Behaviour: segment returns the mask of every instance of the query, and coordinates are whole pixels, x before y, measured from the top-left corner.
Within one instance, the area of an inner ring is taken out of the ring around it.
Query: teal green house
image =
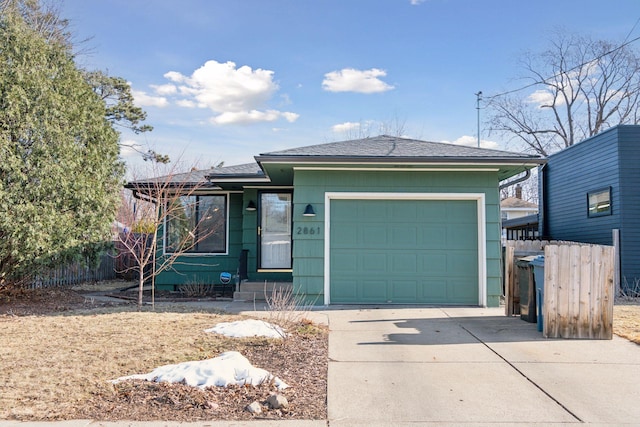
[[[171,177],[183,189],[198,185],[198,191],[184,198],[186,217],[179,220],[197,224],[196,235],[205,236],[169,270],[155,278],[158,289],[172,289],[184,282],[220,283],[222,272],[238,275],[242,282],[291,282],[295,291],[316,304],[414,304],[498,306],[501,293],[501,237],[499,185],[514,176],[545,162],[537,156],[381,135],[376,137],[321,144],[255,155],[255,163],[218,168]],[[162,256],[171,252],[177,226],[168,220],[160,234]],[[142,180],[127,185],[137,189],[138,197],[143,192]]]

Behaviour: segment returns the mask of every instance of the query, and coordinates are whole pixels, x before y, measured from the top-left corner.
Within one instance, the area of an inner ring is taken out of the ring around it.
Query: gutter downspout
[[[513,180],[499,186],[499,190],[506,188],[524,181],[528,179],[531,175],[531,173],[530,169],[527,169],[524,176]]]

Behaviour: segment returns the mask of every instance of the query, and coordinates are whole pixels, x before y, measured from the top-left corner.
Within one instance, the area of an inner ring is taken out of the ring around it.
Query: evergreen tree
[[[119,159],[118,134],[107,119],[105,105],[75,65],[67,44],[53,37],[45,38],[25,20],[18,10],[7,7],[0,18],[0,284],[17,282],[37,272],[42,267],[55,266],[80,257],[95,256],[109,238],[110,229],[118,204],[124,169]]]

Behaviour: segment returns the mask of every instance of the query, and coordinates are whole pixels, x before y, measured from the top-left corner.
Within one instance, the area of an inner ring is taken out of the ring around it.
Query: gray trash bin
[[[533,270],[530,262],[534,257],[524,257],[526,258],[521,258],[516,261],[518,286],[519,287],[520,307],[520,311],[521,319],[531,323],[536,323],[536,296],[533,278]]]
[[[537,309],[537,328],[540,333],[543,329],[543,312],[544,290],[544,255],[541,255],[532,260],[529,264],[533,267],[534,275],[534,280],[536,289]]]

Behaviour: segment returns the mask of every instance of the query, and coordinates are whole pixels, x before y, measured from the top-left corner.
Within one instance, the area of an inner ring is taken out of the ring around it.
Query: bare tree
[[[558,32],[547,50],[539,54],[527,54],[522,61],[528,83],[524,87],[530,90],[526,95],[517,95],[519,90],[489,98],[488,108],[492,110],[489,121],[491,130],[508,136],[530,151],[546,156],[596,134],[609,127],[621,124],[637,124],[639,120],[640,72],[640,55],[630,47],[629,42],[621,44]]]
[[[123,270],[138,273],[138,308],[142,307],[145,282],[151,281],[152,304],[154,300],[155,279],[161,272],[171,269],[177,263],[187,263],[181,257],[186,253],[208,242],[209,238],[220,232],[224,232],[224,207],[209,202],[202,196],[202,192],[213,185],[205,178],[206,172],[195,168],[185,173],[177,173],[175,165],[171,166],[152,163],[153,178],[132,180],[125,187],[131,191],[131,197],[122,197],[130,205],[120,209],[121,221],[128,225],[127,229],[119,235],[116,245],[134,261]]]

